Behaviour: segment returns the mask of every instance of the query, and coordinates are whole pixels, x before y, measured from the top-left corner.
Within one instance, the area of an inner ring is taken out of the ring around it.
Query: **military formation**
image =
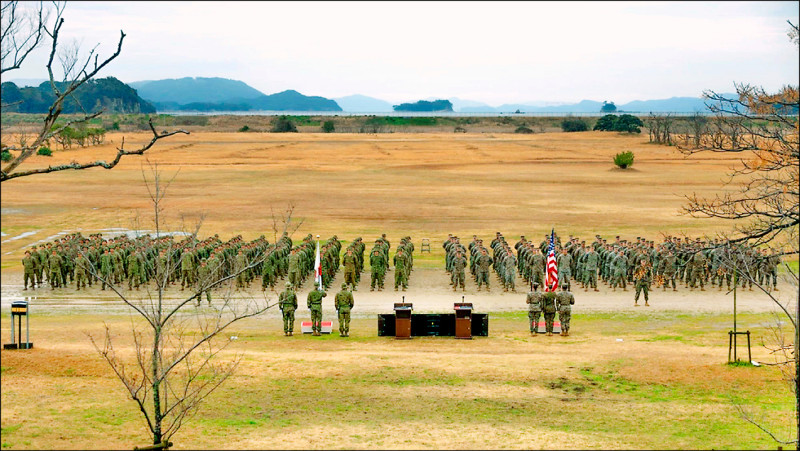
[[[754,280],[769,290],[777,290],[777,269],[781,257],[764,249],[759,250],[742,244],[724,244],[718,240],[708,241],[668,236],[659,244],[641,237],[629,242],[618,237],[610,243],[599,235],[590,243],[572,236],[562,244],[561,237],[555,234],[554,246],[559,285],[574,283],[585,291],[599,291],[598,284],[604,284],[612,291],[619,289],[627,291],[630,284],[635,291],[635,306],[641,294],[649,306],[649,293],[653,285],[665,291],[670,288],[675,291],[680,287],[705,291],[706,286],[731,289],[734,277],[731,268],[736,267],[745,273],[736,276],[738,286],[751,288]],[[504,291],[516,291],[515,283],[519,277],[534,291],[544,288],[546,257],[549,247],[549,234],[538,244],[522,236],[512,247],[505,239],[502,233],[497,232],[488,249],[483,244],[483,240],[474,235],[466,249],[457,236],[450,234],[443,244],[445,251],[445,270],[450,276],[452,289],[464,288],[464,260],[469,254],[469,270],[479,290],[483,287],[490,291],[489,273],[494,272],[494,278]]]
[[[239,235],[224,242],[216,235],[199,241],[196,237],[177,238],[171,234],[155,238],[148,234],[131,238],[125,235],[105,239],[100,233],[84,236],[79,232],[25,250],[23,260],[23,290],[49,287],[53,290],[74,286],[77,291],[96,285],[102,290],[127,286],[129,290],[138,290],[157,280],[164,289],[178,288],[195,292],[196,305],[200,307],[203,297],[212,305],[212,290],[224,283],[229,283],[237,290],[248,290],[260,275],[261,291],[274,290],[279,280],[285,280],[286,289],[279,294],[278,304],[283,315],[285,336],[293,335],[295,313],[298,307],[297,292],[315,272],[316,246],[320,247],[320,281],[309,294],[307,305],[311,313],[313,335],[319,335],[322,315],[322,300],[339,270],[343,269],[344,283],[334,299],[340,322],[340,336],[349,337],[350,312],[354,304],[352,292],[357,290],[365,264],[365,245],[361,237],[355,239],[342,251],[342,244],[336,235],[322,242],[313,241],[311,233],[295,244],[286,232],[274,243],[269,243],[263,235],[253,241],[246,241]],[[389,270],[389,252],[391,245],[383,233],[376,241],[369,257],[372,275],[371,290],[384,290],[385,275]],[[395,277],[395,290],[406,290],[413,263],[414,246],[409,235],[402,238],[392,259]]]
[[[338,313],[340,336],[349,336],[350,313],[354,305],[353,294],[357,289],[368,257],[371,274],[370,290],[383,291],[389,267],[391,244],[383,233],[368,254],[361,237],[352,240],[344,250],[336,234],[323,242],[313,240],[311,233],[296,243],[285,233],[273,244],[263,236],[247,242],[239,235],[223,242],[218,235],[206,238],[143,235],[132,238],[125,235],[107,238],[98,233],[85,236],[78,232],[32,247],[23,253],[23,290],[48,287],[52,290],[74,286],[77,291],[96,285],[102,290],[127,286],[129,290],[138,290],[156,281],[166,289],[173,287],[193,291],[198,308],[203,297],[211,306],[213,290],[222,283],[230,283],[238,290],[247,290],[259,276],[261,289],[274,291],[278,281],[285,280],[286,289],[280,293],[278,303],[283,315],[285,336],[292,336],[298,303],[297,292],[314,273],[316,245],[320,245],[320,280],[308,295],[307,305],[311,313],[313,335],[319,335],[322,316],[322,302],[338,271],[343,268],[343,283],[333,302]],[[598,283],[605,284],[612,291],[633,289],[635,307],[641,296],[648,307],[652,285],[663,290],[681,288],[704,291],[709,287],[731,290],[734,285],[751,289],[754,281],[768,290],[777,290],[777,271],[781,255],[744,245],[668,236],[657,244],[640,236],[630,242],[617,236],[610,242],[598,235],[589,243],[571,235],[562,243],[561,237],[553,234],[560,293],[544,293],[544,286],[549,234],[538,244],[522,236],[512,247],[498,231],[487,247],[475,234],[466,246],[451,233],[442,245],[445,252],[445,266],[453,291],[464,290],[467,268],[479,292],[484,287],[489,292],[493,280],[506,291],[515,292],[518,278],[531,288],[526,297],[532,329],[543,314],[548,335],[552,333],[552,323],[557,312],[562,326],[562,335],[567,335],[574,297],[568,288],[573,285],[599,292]],[[407,289],[414,259],[414,244],[408,235],[401,239],[392,259],[395,291]]]

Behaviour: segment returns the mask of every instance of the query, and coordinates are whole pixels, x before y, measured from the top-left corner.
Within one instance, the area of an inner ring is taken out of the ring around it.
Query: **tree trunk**
[[[153,444],[157,445],[162,442],[162,433],[161,429],[162,417],[162,412],[160,404],[160,389],[159,372],[160,350],[160,327],[156,327],[154,331],[154,338],[152,370],[153,385],[154,419],[153,440]]]

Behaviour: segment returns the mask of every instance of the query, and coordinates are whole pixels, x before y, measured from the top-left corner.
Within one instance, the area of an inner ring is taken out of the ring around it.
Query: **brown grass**
[[[727,170],[736,162],[736,157],[712,154],[686,159],[672,147],[647,144],[647,137],[598,132],[521,135],[509,134],[293,134],[196,132],[191,135],[171,137],[148,152],[147,157],[168,174],[178,173],[166,201],[170,229],[190,228],[203,212],[207,215],[201,234],[219,233],[223,240],[240,233],[247,239],[272,235],[272,210],[281,211],[290,201],[297,205],[296,216],[305,220],[296,237],[311,233],[327,237],[336,234],[345,239],[362,235],[367,241],[385,231],[394,242],[408,233],[417,241],[426,236],[439,243],[451,232],[466,238],[475,233],[488,238],[498,230],[515,239],[520,234],[538,238],[554,227],[563,235],[573,234],[590,239],[597,233],[607,237],[619,234],[631,239],[640,235],[659,240],[661,233],[700,235],[728,229],[730,224],[678,215],[687,193],[708,195],[718,192]],[[111,227],[130,228],[137,214],[142,228],[150,228],[151,209],[142,180],[143,157],[131,157],[112,171],[100,169],[30,177],[3,184],[2,197],[4,240],[29,230],[40,230],[35,236],[3,244],[3,261],[21,258],[21,247],[63,230],[96,230]],[[52,157],[35,156],[27,166],[112,158],[122,135],[110,135],[108,144],[95,148],[58,152]],[[613,154],[628,149],[636,154],[635,171],[614,171]],[[147,135],[125,135],[128,146],[143,141]]]

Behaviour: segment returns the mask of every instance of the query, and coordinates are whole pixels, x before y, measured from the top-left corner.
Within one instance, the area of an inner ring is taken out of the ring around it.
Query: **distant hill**
[[[265,95],[241,81],[215,77],[211,78],[197,77],[184,77],[186,78],[143,81],[129,83],[139,94],[143,98],[155,103],[174,103],[179,105],[204,102],[208,103],[229,102],[233,99],[252,99]]]
[[[258,110],[281,111],[343,111],[334,100],[316,96],[306,96],[294,90],[289,90],[274,94],[266,95],[241,81],[222,78],[185,77],[186,78],[134,82],[130,85],[137,89],[140,96],[152,102],[159,111],[188,111],[199,112],[222,111],[253,111]]]
[[[458,110],[462,112],[511,113],[518,111],[525,113],[552,113],[556,114],[573,113],[599,113],[603,103],[599,101],[583,100],[581,102],[575,103],[551,105],[545,105],[529,103],[511,104],[504,104],[497,107],[486,106],[470,107],[464,107]],[[700,112],[709,112],[705,104],[706,100],[700,97],[673,97],[667,99],[639,100],[617,105],[617,112],[632,112],[639,113],[660,112],[679,112],[683,113]],[[737,98],[737,94],[731,93],[721,94],[730,98]]]
[[[446,111],[453,112],[453,104],[448,100],[441,100],[429,101],[421,100],[414,103],[405,103],[393,106],[394,111],[423,112],[439,112]]]
[[[654,100],[634,101],[621,105],[617,105],[618,110],[634,112],[707,112],[708,110],[705,104],[708,100],[698,97],[673,97],[668,99]],[[731,93],[723,94],[726,98],[737,99],[739,95]]]
[[[346,112],[359,112],[363,113],[368,112],[393,112],[392,104],[384,100],[358,94],[348,96],[332,99]]]
[[[198,112],[221,111],[336,111],[342,111],[338,104],[333,100],[317,96],[306,96],[294,90],[288,90],[282,92],[250,99],[232,99],[222,102],[195,102],[184,104],[178,104],[174,102],[157,103],[156,107],[161,111],[187,111]]]
[[[102,109],[107,113],[155,113],[156,109],[152,104],[138,96],[134,89],[113,77],[88,80],[74,92],[79,104],[70,96],[64,102],[62,112],[66,114],[83,112],[81,106],[89,111],[96,111]],[[7,82],[0,84],[0,101],[5,105],[12,104],[4,107],[5,111],[36,114],[47,113],[49,108],[56,99],[49,82],[42,82],[38,87],[18,87],[15,83]],[[65,83],[56,83],[64,87]]]
[[[258,110],[281,111],[342,111],[342,108],[333,100],[318,96],[306,96],[294,90],[288,90],[278,93],[264,96],[250,100],[249,103]]]
[[[5,81],[15,83],[19,88],[26,87],[38,87],[42,82],[49,81],[49,79],[41,78],[20,78],[16,79],[10,79]]]

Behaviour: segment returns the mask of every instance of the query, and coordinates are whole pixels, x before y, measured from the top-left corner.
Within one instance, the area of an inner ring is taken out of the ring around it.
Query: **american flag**
[[[558,287],[558,275],[555,254],[555,250],[554,229],[551,229],[551,233],[546,262],[545,284],[544,291],[547,292],[554,292]]]

